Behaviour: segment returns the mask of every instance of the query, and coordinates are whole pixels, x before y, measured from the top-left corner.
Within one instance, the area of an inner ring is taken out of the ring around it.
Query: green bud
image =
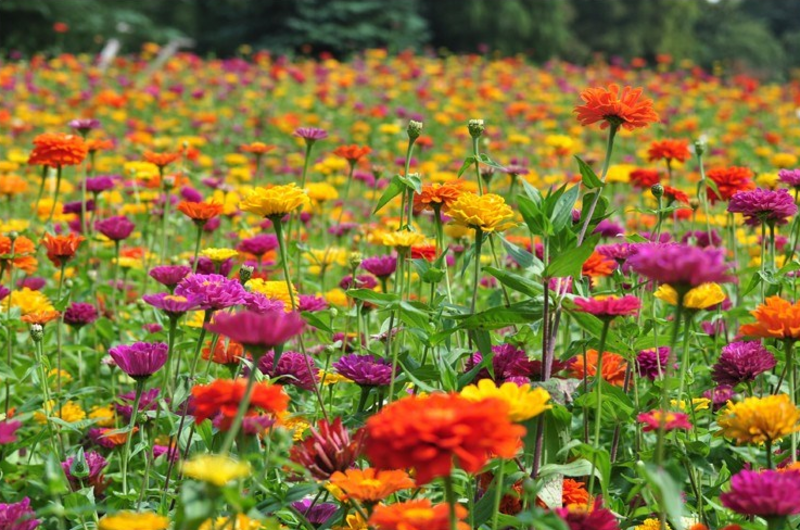
[[[30,334],[33,341],[38,343],[42,340],[43,336],[43,327],[39,324],[32,324],[30,330]]]
[[[664,187],[660,184],[656,184],[651,187],[651,192],[657,199],[663,196],[664,192]]]
[[[363,260],[363,254],[359,252],[351,252],[348,258],[350,267],[353,269],[357,269],[360,265]]]
[[[407,131],[408,137],[412,140],[416,140],[420,135],[423,128],[423,123],[415,120],[410,120],[407,127]]]
[[[254,271],[254,267],[246,265],[241,265],[239,273],[239,282],[243,285],[249,281],[252,277]]]
[[[468,129],[470,134],[472,138],[480,138],[485,129],[484,119],[471,119],[468,123]]]

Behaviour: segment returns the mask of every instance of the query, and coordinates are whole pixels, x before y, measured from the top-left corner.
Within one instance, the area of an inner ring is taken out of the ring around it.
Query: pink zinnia
[[[570,530],[620,530],[615,516],[611,511],[603,507],[602,498],[596,497],[592,510],[577,508],[578,509],[560,508],[554,510],[557,515],[566,522]]]
[[[642,413],[637,416],[637,421],[644,425],[643,432],[648,432],[660,429],[663,420],[664,425],[664,430],[668,432],[677,429],[690,430],[692,427],[687,414],[683,413],[655,410],[646,413]]]
[[[22,426],[21,422],[13,420],[7,420],[0,423],[0,445],[9,444],[17,441],[16,431]]]
[[[612,319],[618,316],[629,316],[636,315],[641,307],[641,301],[636,297],[632,295],[626,295],[621,297],[593,298],[576,298],[574,301],[578,311],[589,313],[603,319]]]
[[[238,342],[255,354],[262,355],[268,350],[281,345],[303,332],[305,322],[299,313],[280,310],[275,310],[262,313],[257,313],[250,311],[243,311],[233,314],[219,314],[214,322],[206,325],[208,330],[228,337],[232,340]]]
[[[772,470],[753,471],[743,470],[732,477],[730,491],[720,495],[720,500],[723,505],[737,513],[744,515],[752,515],[764,517],[774,517],[800,514],[800,472],[796,471],[780,472]]]
[[[789,218],[797,213],[797,206],[794,200],[787,190],[783,189],[777,190],[759,189],[749,191],[739,191],[731,198],[727,210],[732,213],[741,213],[746,218],[746,224],[753,226],[758,226],[765,222],[767,225],[786,224]]]
[[[118,367],[132,378],[137,379],[146,379],[163,367],[167,360],[167,344],[161,343],[137,342],[131,345],[121,345],[114,347],[109,350],[109,354],[113,359]]]
[[[679,244],[644,243],[637,246],[637,252],[628,259],[627,263],[633,271],[656,282],[668,284],[678,291],[687,290],[705,283],[722,283],[735,281],[735,276],[729,273],[729,264],[724,261],[724,250],[715,248],[700,248],[695,246]]]

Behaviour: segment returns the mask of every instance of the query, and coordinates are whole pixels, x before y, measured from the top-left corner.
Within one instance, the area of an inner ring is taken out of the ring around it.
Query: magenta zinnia
[[[258,313],[250,311],[243,311],[233,314],[219,314],[214,322],[206,325],[207,330],[226,336],[248,348],[252,353],[262,355],[269,349],[282,345],[303,331],[305,323],[299,313],[280,310],[275,310],[262,313]]]
[[[776,517],[800,514],[800,471],[781,472],[772,470],[753,471],[743,470],[732,477],[730,491],[720,495],[720,500],[723,505],[739,514],[766,517]]]

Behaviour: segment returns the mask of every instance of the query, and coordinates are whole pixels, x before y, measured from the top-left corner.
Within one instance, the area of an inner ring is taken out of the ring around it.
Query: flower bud
[[[19,233],[16,231],[12,231],[8,233],[8,236],[12,243],[13,243],[13,241],[19,237]]]
[[[74,478],[81,479],[86,478],[90,475],[90,470],[87,462],[85,456],[83,448],[79,448],[77,453],[72,462],[70,466],[70,473]]]
[[[693,211],[697,211],[700,205],[700,201],[696,198],[692,198],[689,202],[690,207]]]
[[[410,140],[416,140],[420,135],[423,128],[423,123],[418,121],[410,120],[407,127],[407,133]]]
[[[38,324],[32,324],[30,330],[30,334],[33,341],[38,343],[42,340],[43,336],[43,329],[42,325]]]
[[[696,155],[701,156],[703,155],[706,149],[706,144],[703,138],[696,140],[694,143],[694,151]]]
[[[351,252],[349,256],[349,264],[352,269],[356,269],[360,266],[363,259],[363,254],[359,252]]]
[[[658,199],[662,197],[664,193],[664,187],[660,184],[656,184],[651,187],[651,193]]]
[[[242,285],[246,284],[252,277],[254,271],[254,267],[246,265],[241,265],[239,272],[239,280]]]
[[[163,181],[164,189],[166,190],[170,190],[174,188],[175,186],[175,177],[171,175],[163,177]]]
[[[485,129],[484,119],[471,119],[468,123],[468,127],[469,133],[472,138],[480,138]]]

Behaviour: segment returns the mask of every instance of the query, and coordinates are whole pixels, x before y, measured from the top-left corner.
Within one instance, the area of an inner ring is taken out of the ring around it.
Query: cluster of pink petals
[[[576,298],[574,301],[578,311],[592,314],[600,318],[611,318],[619,316],[629,316],[636,315],[641,307],[641,301],[636,297],[632,295],[626,295],[621,297],[593,298]]]

